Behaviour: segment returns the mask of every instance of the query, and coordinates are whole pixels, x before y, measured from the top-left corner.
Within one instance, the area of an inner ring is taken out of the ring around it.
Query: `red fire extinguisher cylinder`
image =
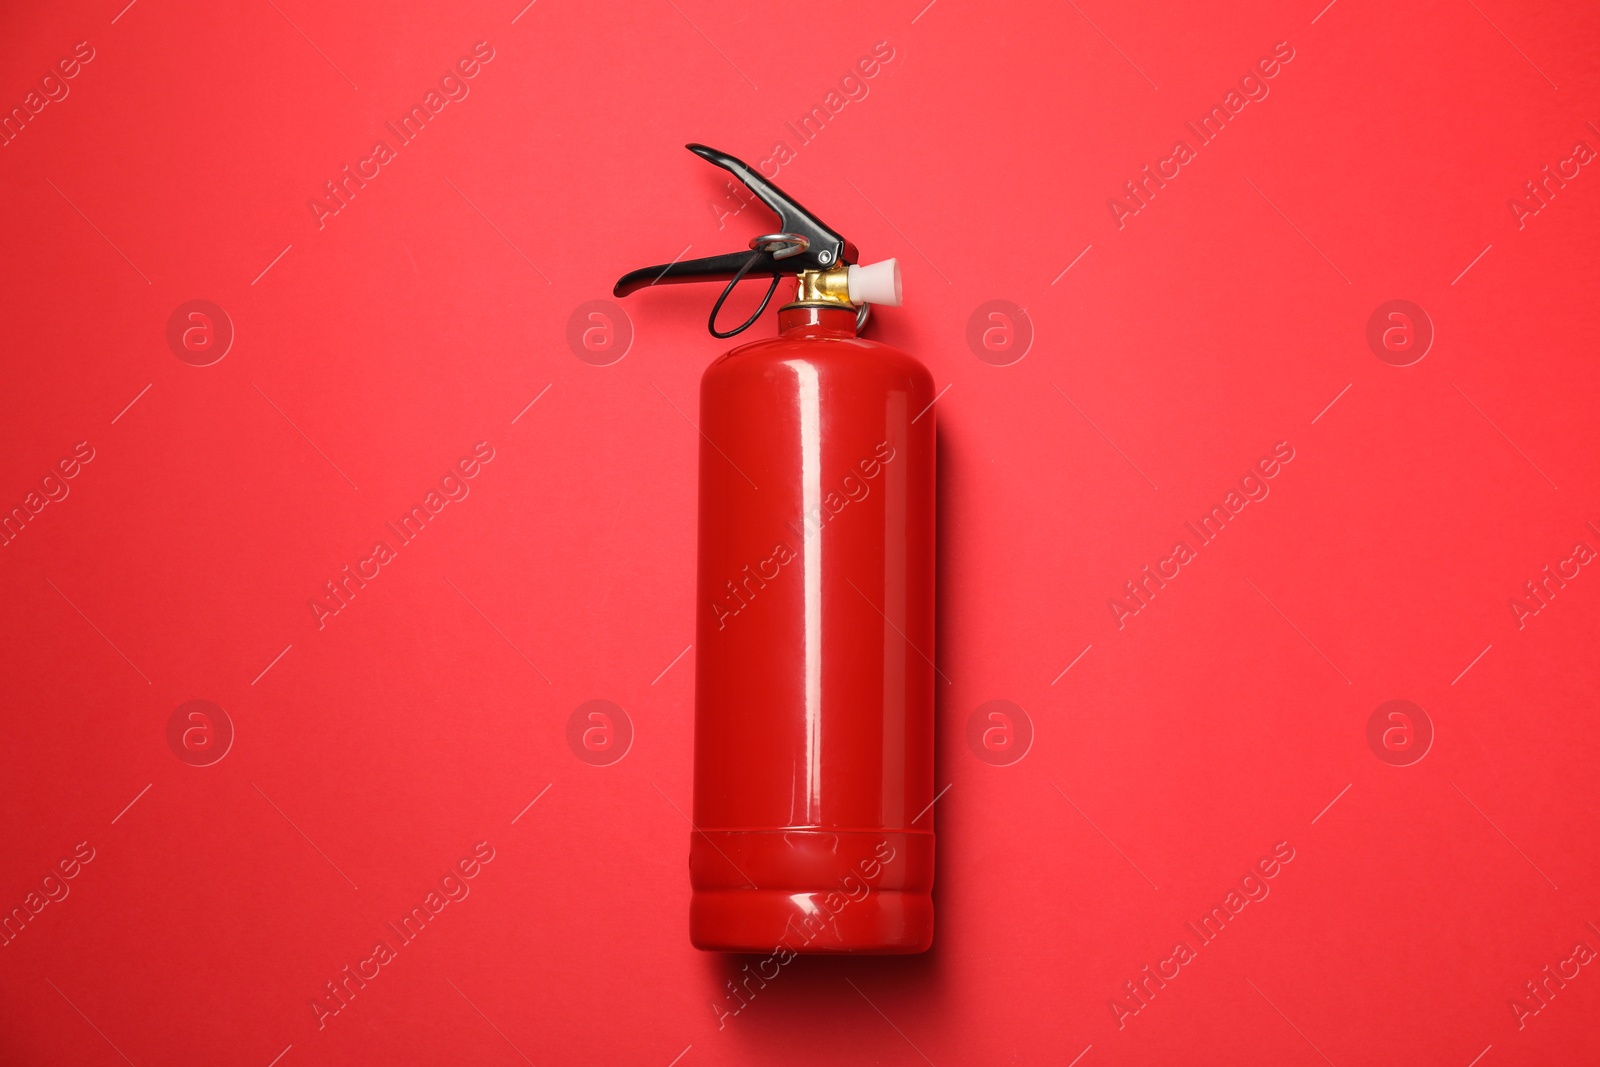
[[[930,373],[908,353],[859,336],[871,305],[900,305],[900,275],[894,260],[862,266],[853,245],[740,160],[700,144],[693,152],[735,175],[778,215],[780,231],[751,239],[750,250],[632,270],[614,287],[618,297],[665,282],[727,281],[707,324],[714,337],[730,337],[755,324],[784,276],[796,279],[794,299],[778,312],[779,336],[735,347],[706,369],[701,386],[693,826],[690,841],[690,937],[702,949],[770,954],[921,952],[933,937],[935,402]],[[718,329],[718,313],[735,284],[747,276],[772,278],[760,308],[736,329]]]
[[[753,952],[915,952],[927,949],[932,938],[933,648],[935,449],[932,378],[922,365],[900,350],[857,337],[853,310],[800,306],[779,313],[780,336],[738,347],[710,366],[702,381],[694,818],[691,846],[691,939],[700,948]]]

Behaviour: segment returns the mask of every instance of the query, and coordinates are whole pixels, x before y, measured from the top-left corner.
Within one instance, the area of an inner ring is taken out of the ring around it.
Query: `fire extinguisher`
[[[701,381],[693,818],[690,839],[690,939],[699,949],[766,953],[915,953],[929,948],[933,934],[935,401],[930,373],[910,354],[860,336],[871,304],[901,305],[900,273],[895,259],[861,266],[854,246],[739,159],[701,144],[687,148],[737,177],[779,218],[778,231],[751,239],[750,250],[644,268],[621,277],[614,290],[618,298],[656,284],[726,280],[707,323],[714,337],[730,338],[755,324],[784,278],[794,279],[794,297],[778,311],[778,336],[742,344],[713,361]],[[748,276],[772,278],[759,309],[734,330],[719,330],[717,316],[733,287]]]

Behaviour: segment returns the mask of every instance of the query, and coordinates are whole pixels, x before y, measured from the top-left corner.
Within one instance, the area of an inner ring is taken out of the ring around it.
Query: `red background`
[[[1599,8],[1579,2],[1109,4],[764,5],[658,0],[607,10],[556,1],[323,8],[297,0],[218,5],[115,1],[0,14],[0,105],[16,108],[79,40],[95,55],[0,153],[6,211],[0,502],[9,514],[81,440],[95,455],[0,553],[5,616],[0,908],[20,908],[81,841],[95,856],[0,949],[5,1063],[924,1063],[1552,1064],[1600,1059],[1600,974],[1586,965],[1536,1012],[1524,985],[1600,939],[1595,693],[1600,581],[1586,566],[1522,626],[1509,601],[1600,533],[1594,302],[1600,182],[1587,165],[1522,225],[1507,203],[1584,141],[1600,148]],[[711,288],[658,288],[626,301],[634,336],[622,359],[568,344],[569,316],[631,267],[742,248],[772,217],[726,198],[725,177],[681,148],[693,139],[759,162],[790,143],[777,181],[875,258],[901,257],[907,304],[878,313],[871,334],[919,355],[941,387],[940,723],[936,948],[919,959],[798,960],[735,1015],[723,987],[745,961],[694,952],[686,931],[693,658],[692,639],[697,377],[723,346],[703,332]],[[1120,628],[1108,603],[1281,440],[1295,456],[1220,536]],[[495,450],[469,488],[321,629],[309,603],[482,440]],[[1268,88],[1120,229],[1107,203],[1283,40],[1293,51]],[[495,850],[470,889],[321,1027],[311,1003],[481,841]],[[494,59],[321,228],[308,204],[482,40]],[[1109,1006],[1280,841],[1295,851],[1269,887],[1134,1015]],[[568,748],[567,717],[591,698],[623,707],[635,738],[620,762],[593,767]],[[1420,362],[1394,367],[1367,345],[1367,319],[1392,298],[1421,306],[1436,336]],[[998,698],[1021,706],[1036,736],[1020,762],[986,764],[965,740],[973,709]],[[191,366],[166,341],[174,309],[195,298],[219,305],[237,334],[220,362]],[[191,766],[166,734],[174,709],[193,698],[223,707],[236,735],[221,762]],[[1366,738],[1373,710],[1395,698],[1419,705],[1436,735],[1421,762],[1395,767]],[[807,145],[784,126],[818,105],[880,40],[894,55]],[[990,299],[1026,307],[1032,342],[993,353],[967,344],[969,318]]]

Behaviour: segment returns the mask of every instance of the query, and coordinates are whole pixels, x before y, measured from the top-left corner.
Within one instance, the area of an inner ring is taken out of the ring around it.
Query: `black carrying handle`
[[[767,306],[781,276],[828,269],[857,261],[857,252],[853,245],[773,184],[737,158],[704,145],[690,143],[687,148],[708,161],[732,173],[778,216],[780,233],[804,238],[804,250],[794,252],[794,242],[779,250],[785,253],[780,257],[770,248],[736,252],[637,269],[623,276],[614,287],[614,296],[621,297],[653,285],[722,280],[730,282],[714,307],[708,328],[719,339],[733,336],[752,325]],[[750,274],[770,274],[774,281],[761,305],[746,323],[730,333],[717,330],[715,316],[737,281]]]

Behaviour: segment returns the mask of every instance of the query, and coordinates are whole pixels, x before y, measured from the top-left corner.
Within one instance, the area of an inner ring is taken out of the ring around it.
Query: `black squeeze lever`
[[[733,336],[753,324],[769,303],[781,276],[813,271],[826,271],[855,262],[858,257],[855,247],[789,196],[737,158],[704,145],[690,143],[685,147],[713,164],[729,171],[779,216],[779,232],[758,237],[751,242],[753,249],[638,269],[623,276],[614,287],[614,296],[621,297],[655,284],[723,280],[730,282],[713,308],[708,326],[712,334],[722,339]],[[770,274],[773,280],[761,305],[746,323],[731,331],[717,330],[716,315],[734,286],[748,273]]]

